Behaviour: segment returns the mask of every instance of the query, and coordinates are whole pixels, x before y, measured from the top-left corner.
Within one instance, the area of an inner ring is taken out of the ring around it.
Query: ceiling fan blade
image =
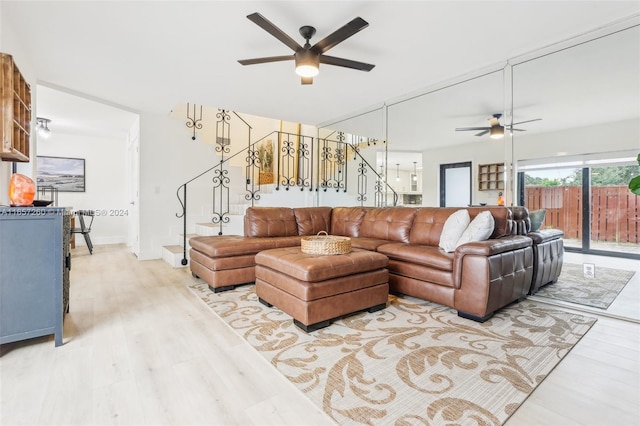
[[[239,63],[243,65],[261,64],[262,63],[276,62],[290,60],[294,60],[294,55],[288,55],[284,56],[279,56],[267,57],[248,59],[242,60],[238,60]]]
[[[536,118],[538,119],[534,119],[513,123],[507,127],[511,127],[513,125],[517,125],[532,122],[537,121],[541,121],[542,119],[540,118]]]
[[[301,77],[301,85],[309,85],[313,84],[313,77]]]
[[[323,53],[365,28],[369,25],[364,19],[357,17],[315,44],[311,49],[319,53]]]
[[[482,136],[488,133],[489,133],[490,129],[486,129],[488,130],[485,130],[474,135],[477,136]]]
[[[518,129],[512,128],[508,128],[509,131],[527,131],[524,129]]]
[[[457,128],[454,130],[459,131],[469,131],[480,130],[484,130],[489,131],[490,129],[490,127],[466,127],[462,128]]]
[[[331,65],[340,66],[353,69],[364,71],[370,71],[376,66],[374,65],[356,61],[324,55],[320,55],[319,59],[320,63]]]
[[[302,49],[302,46],[292,38],[281,30],[276,26],[268,20],[258,13],[257,12],[246,16],[247,18],[262,28],[276,38],[286,45],[294,51]]]

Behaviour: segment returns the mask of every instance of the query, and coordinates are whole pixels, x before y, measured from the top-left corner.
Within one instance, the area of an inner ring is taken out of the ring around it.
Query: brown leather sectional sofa
[[[511,210],[503,207],[467,207],[472,220],[481,211],[489,210],[495,221],[494,231],[488,240],[463,244],[450,254],[438,247],[441,233],[446,219],[460,208],[424,207],[420,208],[400,207],[385,208],[343,207],[268,208],[252,207],[245,214],[245,236],[227,236],[195,237],[190,239],[191,270],[194,275],[205,280],[213,291],[217,292],[255,281],[255,255],[260,251],[272,248],[298,246],[303,236],[315,235],[320,231],[326,231],[330,234],[352,237],[352,247],[376,251],[389,257],[389,292],[409,295],[442,304],[458,310],[458,315],[478,321],[485,321],[499,309],[515,301],[525,298],[530,289],[534,272],[533,242],[531,238],[514,234],[516,230]]]

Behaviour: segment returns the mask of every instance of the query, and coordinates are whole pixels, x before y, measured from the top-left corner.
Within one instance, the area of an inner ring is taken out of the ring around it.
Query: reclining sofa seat
[[[564,249],[563,242],[564,232],[559,229],[543,229],[531,232],[531,222],[528,209],[522,206],[514,206],[509,208],[512,212],[514,224],[514,235],[524,235],[532,239],[533,243],[532,247],[533,251],[533,273],[531,286],[529,292],[530,295],[534,295],[540,288],[546,285],[556,283],[562,270]]]
[[[495,229],[489,240],[463,244],[452,253],[446,253],[438,247],[440,237],[445,221],[457,208],[424,207],[420,208],[400,207],[382,208],[360,207],[263,208],[254,207],[247,209],[245,217],[245,236],[215,237],[195,237],[191,239],[191,269],[193,274],[204,279],[214,291],[220,291],[255,280],[255,254],[264,249],[299,245],[302,236],[329,230],[329,234],[352,237],[352,247],[381,252],[389,258],[389,286],[391,292],[405,294],[456,308],[460,316],[480,321],[490,318],[496,310],[525,297],[531,284],[533,257],[530,238],[520,235],[513,235],[513,223],[510,210],[504,207],[488,208],[467,208],[472,219],[481,211],[489,210],[495,221]],[[238,280],[228,280],[234,273],[238,273]]]

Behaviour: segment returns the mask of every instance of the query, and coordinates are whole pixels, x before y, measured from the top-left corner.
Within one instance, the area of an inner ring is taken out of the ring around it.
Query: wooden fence
[[[640,197],[630,192],[627,186],[603,186],[591,188],[591,240],[596,241],[622,243],[640,243]],[[525,206],[531,211],[541,209],[547,209],[546,217],[542,227],[558,228],[564,231],[566,238],[582,239],[582,187],[571,186],[549,187],[527,186],[525,190]]]

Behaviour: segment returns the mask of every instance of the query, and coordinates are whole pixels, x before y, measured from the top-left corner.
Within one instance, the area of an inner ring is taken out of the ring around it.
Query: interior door
[[[440,207],[466,207],[472,203],[471,192],[472,187],[471,174],[472,162],[460,162],[462,163],[440,164]]]
[[[138,256],[139,250],[139,131],[137,130],[131,135],[128,147],[129,175],[129,227],[128,231],[127,244],[131,249],[132,253]]]

